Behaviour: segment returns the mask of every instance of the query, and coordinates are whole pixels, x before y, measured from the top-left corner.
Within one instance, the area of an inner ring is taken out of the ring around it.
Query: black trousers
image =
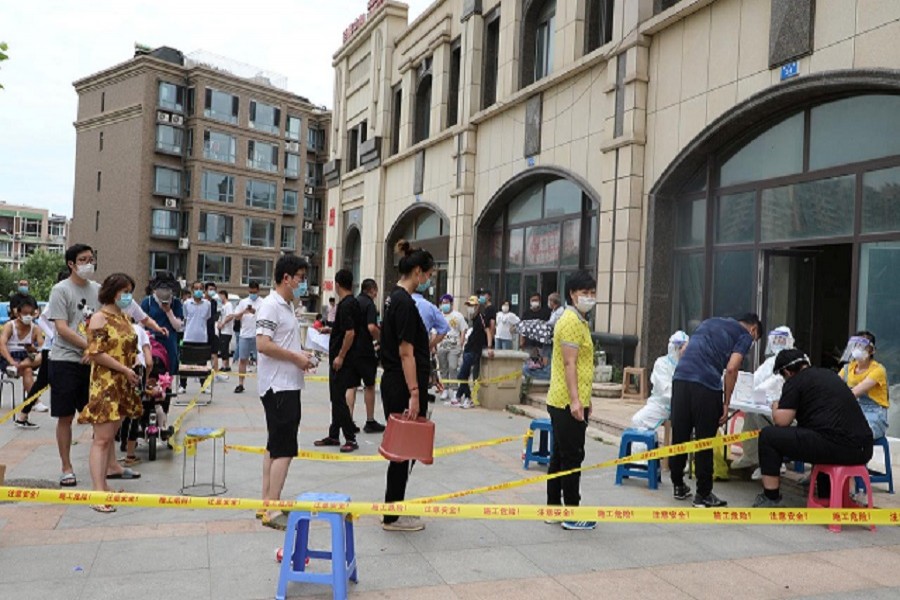
[[[25,395],[26,399],[33,392],[31,391],[38,392],[49,384],[49,350],[41,350],[41,364],[31,390],[25,390]],[[31,412],[35,403],[31,403],[23,408],[21,412],[26,415]]]
[[[673,384],[671,406],[672,445],[690,441],[693,432],[698,440],[715,436],[723,409],[723,391],[713,390],[697,383],[675,380]],[[697,494],[704,497],[711,493],[713,485],[713,449],[695,453],[695,466],[697,482]],[[675,485],[683,485],[687,454],[671,456],[669,460],[671,481]]]
[[[382,375],[381,386],[381,394],[385,420],[389,419],[391,414],[405,412],[409,407],[410,394],[404,376],[402,372],[386,372]],[[404,500],[409,475],[414,461],[407,461],[397,462],[391,461],[388,466],[386,479],[385,502],[396,502]],[[420,393],[419,410],[419,416],[426,417],[428,406],[428,394],[422,392],[428,388],[428,375],[417,375]],[[384,515],[384,523],[391,523],[400,518],[396,515]]]
[[[579,421],[573,417],[570,410],[548,406],[553,435],[553,447],[548,469],[548,474],[581,467],[585,456],[585,440],[589,411],[586,407],[584,421]],[[547,505],[558,505],[573,506],[580,506],[580,472],[547,480]]]
[[[329,390],[332,413],[331,422],[329,429],[329,438],[339,439],[342,431],[347,442],[356,440],[353,420],[346,399],[346,390],[350,388],[349,382],[352,366],[345,364],[340,371],[336,372],[331,368],[329,374]]]
[[[861,446],[851,441],[840,442],[826,437],[814,430],[798,427],[785,427],[769,426],[761,430],[758,443],[760,468],[763,475],[779,476],[781,466],[785,458],[816,464],[859,465],[868,463],[873,453],[873,445],[871,440],[866,444]]]

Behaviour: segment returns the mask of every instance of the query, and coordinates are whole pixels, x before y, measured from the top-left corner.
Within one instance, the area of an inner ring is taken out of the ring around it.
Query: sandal
[[[264,515],[261,521],[263,526],[280,531],[285,531],[287,528],[288,518],[284,514],[280,513],[273,517],[268,517],[268,515]]]
[[[124,465],[122,466],[128,467],[136,465],[142,463],[142,458],[135,456],[127,456],[119,460]]]
[[[318,447],[327,446],[340,446],[341,444],[339,440],[334,438],[328,437],[322,438],[324,439],[314,441],[314,446]]]
[[[69,472],[61,475],[59,481],[60,486],[65,487],[75,487],[77,484],[76,476],[73,472]]]
[[[268,512],[264,509],[259,509],[261,510],[257,510],[255,514],[255,518],[258,520],[264,519],[267,513]]]
[[[106,504],[107,505],[90,505],[91,509],[99,513],[109,514],[110,513],[115,513],[117,510],[115,506]]]
[[[115,473],[106,475],[106,479],[138,479],[142,476],[140,473],[131,469],[132,468],[125,467],[121,473]]]

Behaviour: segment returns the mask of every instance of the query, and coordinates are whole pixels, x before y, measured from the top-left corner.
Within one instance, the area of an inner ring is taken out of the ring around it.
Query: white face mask
[[[33,321],[33,316],[31,315],[25,315],[21,316],[21,322],[26,325],[30,325]]]
[[[859,348],[854,348],[851,353],[852,359],[858,362],[868,357],[868,353],[865,349]]]
[[[586,314],[590,312],[594,308],[596,304],[596,298],[592,296],[580,296],[577,300],[577,308],[581,313]]]
[[[532,310],[537,310],[541,307],[540,302],[535,302],[537,301],[529,303]]]
[[[94,273],[94,264],[79,264],[76,268],[76,273],[79,277],[87,279],[91,277]]]

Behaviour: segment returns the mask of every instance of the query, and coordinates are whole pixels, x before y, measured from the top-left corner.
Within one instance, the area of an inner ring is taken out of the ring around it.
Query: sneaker
[[[474,407],[475,406],[473,401],[472,400],[468,398],[464,398],[460,404],[459,405],[460,408],[465,409],[469,409]]]
[[[212,393],[210,387],[205,387],[201,392],[202,394],[209,395]]]
[[[440,397],[441,401],[445,401],[449,399],[449,390],[445,389],[441,392]]]
[[[353,432],[356,433],[360,433],[361,430],[360,429],[356,424],[357,423],[353,422]]]
[[[689,498],[691,494],[691,488],[686,485],[683,484],[674,486],[673,495],[676,500],[684,500]]]
[[[177,391],[178,395],[182,395],[186,394],[186,390],[184,386],[180,386]]]
[[[244,392],[245,390],[244,386],[243,385],[239,385],[235,387],[234,393],[239,394]]]
[[[773,500],[767,497],[763,492],[757,495],[752,507],[757,508],[770,508],[781,507],[783,506],[782,499],[779,495],[779,500]]]
[[[217,374],[215,378],[217,382],[225,382],[229,380],[229,376],[227,375],[221,374]]]
[[[21,421],[17,420],[19,419],[14,419],[15,426],[24,429],[36,429],[40,426],[27,420]]]
[[[719,498],[712,493],[704,497],[697,494],[695,494],[692,505],[697,508],[715,508],[727,506],[727,502]]]
[[[363,429],[364,433],[380,433],[385,431],[385,426],[382,424],[374,420],[365,422]]]
[[[230,373],[231,371],[231,367],[229,366],[230,367],[225,367],[221,368],[221,371],[225,373]],[[227,375],[226,378],[227,380]]]
[[[49,407],[42,402],[39,401],[34,405],[32,410],[36,412],[45,413],[49,411]]]
[[[591,530],[596,528],[597,524],[596,522],[586,521],[562,521],[562,528],[568,530]]]
[[[547,519],[543,521],[545,522],[543,523],[550,525],[560,525],[564,522],[563,521],[558,519]]]
[[[449,406],[454,407],[460,407],[465,397],[461,398],[457,397],[453,397],[448,403]]]
[[[382,524],[383,530],[388,531],[402,531],[411,532],[420,531],[425,529],[425,525],[419,517],[412,517],[402,516],[395,521]]]
[[[322,438],[324,439],[314,441],[314,446],[318,447],[329,446],[339,446],[341,445],[339,440],[334,438],[328,437]]]
[[[753,472],[751,475],[751,480],[753,481],[757,481],[761,480],[762,476],[760,467],[757,467]]]
[[[345,453],[353,452],[359,448],[358,443],[354,440],[352,441],[346,441],[340,448],[340,452]]]
[[[11,378],[18,378],[18,371],[16,367],[14,366],[8,366],[6,370],[7,376]]]

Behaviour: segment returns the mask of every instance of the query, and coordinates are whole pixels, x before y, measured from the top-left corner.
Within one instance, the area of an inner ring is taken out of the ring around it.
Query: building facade
[[[65,251],[69,221],[66,216],[49,213],[48,209],[21,205],[12,205],[0,201],[0,267],[18,271],[30,255],[39,251],[61,254]]]
[[[73,83],[79,95],[74,210],[71,241],[90,243],[97,251],[99,276],[118,271],[130,273],[143,283],[159,272],[170,272],[183,281],[213,281],[238,294],[253,280],[270,287],[275,263],[282,253],[298,253],[310,258],[310,304],[316,306],[321,265],[324,192],[322,177],[331,113],[286,90],[276,75],[217,57],[196,53],[188,56],[166,47],[153,50],[138,47],[133,59]]]
[[[667,337],[676,328],[692,331],[704,317],[756,311],[768,326],[788,324],[815,364],[832,365],[851,332],[866,327],[878,336],[878,357],[895,379],[900,372],[900,3],[874,0],[438,0],[410,24],[404,4],[370,1],[368,14],[354,22],[334,57],[335,97],[330,161],[325,168],[328,196],[326,283],[344,264],[387,285],[395,279],[393,244],[403,236],[431,249],[442,268],[434,291],[466,296],[483,284],[521,311],[532,293],[563,290],[569,272],[585,267],[598,275],[598,302],[592,326],[614,344],[638,344],[635,362],[646,365],[665,350]]]

